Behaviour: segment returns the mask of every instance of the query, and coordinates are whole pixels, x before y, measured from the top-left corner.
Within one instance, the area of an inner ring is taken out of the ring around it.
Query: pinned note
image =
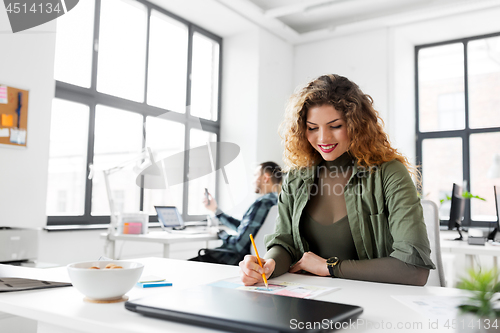
[[[13,115],[3,114],[1,116],[1,126],[4,127],[12,127],[13,125]]]
[[[22,129],[16,129],[12,128],[11,130],[10,141],[12,143],[23,145],[26,143],[26,130]]]
[[[0,86],[0,104],[8,104],[7,86],[1,85]]]
[[[9,129],[7,128],[0,128],[0,137],[8,137],[10,136]]]

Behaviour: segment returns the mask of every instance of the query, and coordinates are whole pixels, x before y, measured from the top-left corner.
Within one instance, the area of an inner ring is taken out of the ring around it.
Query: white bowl
[[[105,301],[119,299],[131,289],[138,282],[144,267],[142,263],[123,261],[90,261],[70,264],[67,267],[69,276],[74,287],[89,299],[94,300]],[[122,269],[104,269],[109,263],[124,267]],[[93,266],[101,268],[99,269],[89,269]]]

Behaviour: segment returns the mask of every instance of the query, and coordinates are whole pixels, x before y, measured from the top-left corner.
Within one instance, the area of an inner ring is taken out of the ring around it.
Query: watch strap
[[[337,257],[332,257],[327,259],[327,267],[331,277],[335,278],[335,270],[336,266],[338,266],[340,262],[340,259]]]

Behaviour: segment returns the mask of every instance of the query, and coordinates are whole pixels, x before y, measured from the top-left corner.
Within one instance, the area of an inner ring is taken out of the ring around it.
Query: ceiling
[[[433,0],[407,0],[403,1],[399,0],[297,0],[293,1],[279,0],[268,1],[266,0],[248,0],[261,8],[266,16],[277,19],[285,24],[300,34],[302,34],[324,29],[335,29],[335,27],[355,22],[386,16],[390,14],[395,14],[402,13],[429,5]]]
[[[482,9],[500,6],[500,0],[214,0],[220,4],[241,16],[293,44],[297,44],[363,31],[415,22],[438,17],[469,12]]]

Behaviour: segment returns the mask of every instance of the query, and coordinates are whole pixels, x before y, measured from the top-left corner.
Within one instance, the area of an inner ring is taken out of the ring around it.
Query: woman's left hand
[[[312,252],[306,252],[298,262],[290,268],[289,272],[294,273],[303,270],[319,276],[330,276],[326,263],[326,259],[323,258],[317,255]]]

